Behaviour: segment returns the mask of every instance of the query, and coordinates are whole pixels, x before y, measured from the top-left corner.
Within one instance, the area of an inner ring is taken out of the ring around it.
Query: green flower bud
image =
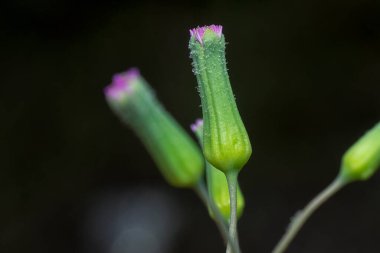
[[[128,124],[141,140],[153,158],[161,172],[166,179],[171,185],[179,187],[194,187],[203,175],[204,164],[204,160],[201,152],[198,146],[192,139],[164,108],[156,98],[152,90],[136,69],[132,69],[127,72],[115,75],[112,84],[105,88],[104,92],[108,103],[117,116],[124,122]]]
[[[366,180],[374,174],[380,165],[380,122],[362,136],[344,155],[342,160],[342,164],[341,168],[340,175],[343,179],[349,181]]]
[[[209,162],[206,161],[206,173],[209,196],[216,206],[227,223],[230,217],[230,199],[228,186],[225,174],[221,171],[212,166]],[[199,118],[195,123],[191,125],[191,129],[196,135],[202,146],[203,140],[203,121]],[[243,213],[245,205],[244,197],[241,191],[240,187],[238,187],[237,196],[237,214],[239,218]],[[209,208],[210,216],[214,218],[214,215]]]
[[[221,26],[210,26],[200,27],[190,30],[191,36],[189,44],[190,51],[190,55],[193,61],[194,72],[196,76],[200,93],[204,123],[204,132],[203,136],[204,144],[204,154],[207,160],[214,166],[224,172],[233,171],[239,171],[246,163],[250,157],[252,152],[249,138],[240,116],[230,84],[229,77],[227,71],[225,56],[225,42]]]

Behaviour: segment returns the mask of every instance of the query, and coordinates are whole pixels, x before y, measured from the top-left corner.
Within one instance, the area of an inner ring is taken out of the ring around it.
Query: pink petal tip
[[[120,97],[124,94],[129,92],[130,90],[130,83],[137,78],[141,77],[140,76],[139,70],[136,68],[132,68],[124,72],[116,74],[113,76],[112,83],[104,88],[104,92],[105,96],[110,98],[113,99],[120,99]]]
[[[203,119],[197,119],[190,127],[193,132],[196,132],[199,128],[200,127],[204,126],[203,125]]]
[[[195,38],[201,44],[203,44],[203,37],[206,30],[208,29],[212,31],[220,38],[222,35],[222,31],[223,27],[220,25],[208,25],[210,26],[205,26],[194,28],[189,30],[190,32],[190,36]]]

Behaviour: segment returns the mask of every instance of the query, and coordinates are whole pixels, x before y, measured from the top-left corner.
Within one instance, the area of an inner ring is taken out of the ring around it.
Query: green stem
[[[327,200],[337,192],[344,186],[348,183],[346,181],[338,176],[336,179],[321,192],[312,200],[308,203],[304,209],[296,213],[294,217],[288,227],[286,232],[281,239],[272,252],[273,253],[283,253],[288,247],[297,234],[310,216]]]
[[[214,202],[210,199],[205,185],[204,180],[200,180],[196,186],[194,188],[195,191],[201,199],[206,206],[207,207],[209,207],[214,215],[214,220],[226,244],[231,245],[233,253],[240,253],[239,247],[238,246],[230,235],[226,225],[222,216],[216,206]]]
[[[239,247],[237,235],[237,219],[238,221],[237,212],[237,182],[238,172],[232,171],[226,173],[226,176],[229,190],[230,200],[230,217],[229,230],[229,234],[232,239],[233,242]],[[232,249],[230,244],[228,244],[227,248],[226,253],[231,253]],[[240,247],[239,249],[239,253],[240,251]]]

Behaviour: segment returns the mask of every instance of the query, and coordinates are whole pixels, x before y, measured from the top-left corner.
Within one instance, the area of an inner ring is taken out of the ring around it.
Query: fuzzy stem
[[[233,237],[231,237],[228,230],[223,218],[212,199],[209,196],[205,185],[204,180],[200,180],[196,186],[194,188],[195,191],[201,199],[206,206],[210,208],[215,217],[215,222],[226,244],[231,245],[232,251],[230,252],[235,253],[240,253],[239,246],[234,242]]]
[[[234,171],[230,171],[226,173],[226,176],[229,190],[230,200],[230,217],[229,230],[229,234],[232,239],[233,242],[239,247],[238,242],[237,233],[237,181],[238,173]],[[232,244],[228,244],[227,248],[226,253],[230,253],[232,252],[231,245]],[[240,248],[239,248],[239,252],[240,252]]]
[[[348,183],[346,181],[338,176],[333,182],[329,185],[313,199],[309,202],[303,210],[297,212],[289,225],[287,230],[281,239],[272,252],[273,253],[283,253],[288,247],[297,234],[310,216],[326,201]]]

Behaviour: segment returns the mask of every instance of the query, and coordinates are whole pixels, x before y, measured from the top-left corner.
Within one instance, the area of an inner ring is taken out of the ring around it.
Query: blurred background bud
[[[111,84],[105,88],[105,92],[106,99],[116,115],[136,133],[154,159],[162,174],[171,185],[179,187],[192,187],[198,182],[203,173],[204,166],[203,157],[199,148],[193,140],[166,110],[156,98],[147,82],[142,78],[136,69],[132,69],[123,73],[115,75]]]
[[[341,175],[343,179],[350,181],[362,180],[366,180],[374,174],[380,165],[380,121],[373,128],[369,130],[355,143],[348,150],[344,155],[342,160]]]

